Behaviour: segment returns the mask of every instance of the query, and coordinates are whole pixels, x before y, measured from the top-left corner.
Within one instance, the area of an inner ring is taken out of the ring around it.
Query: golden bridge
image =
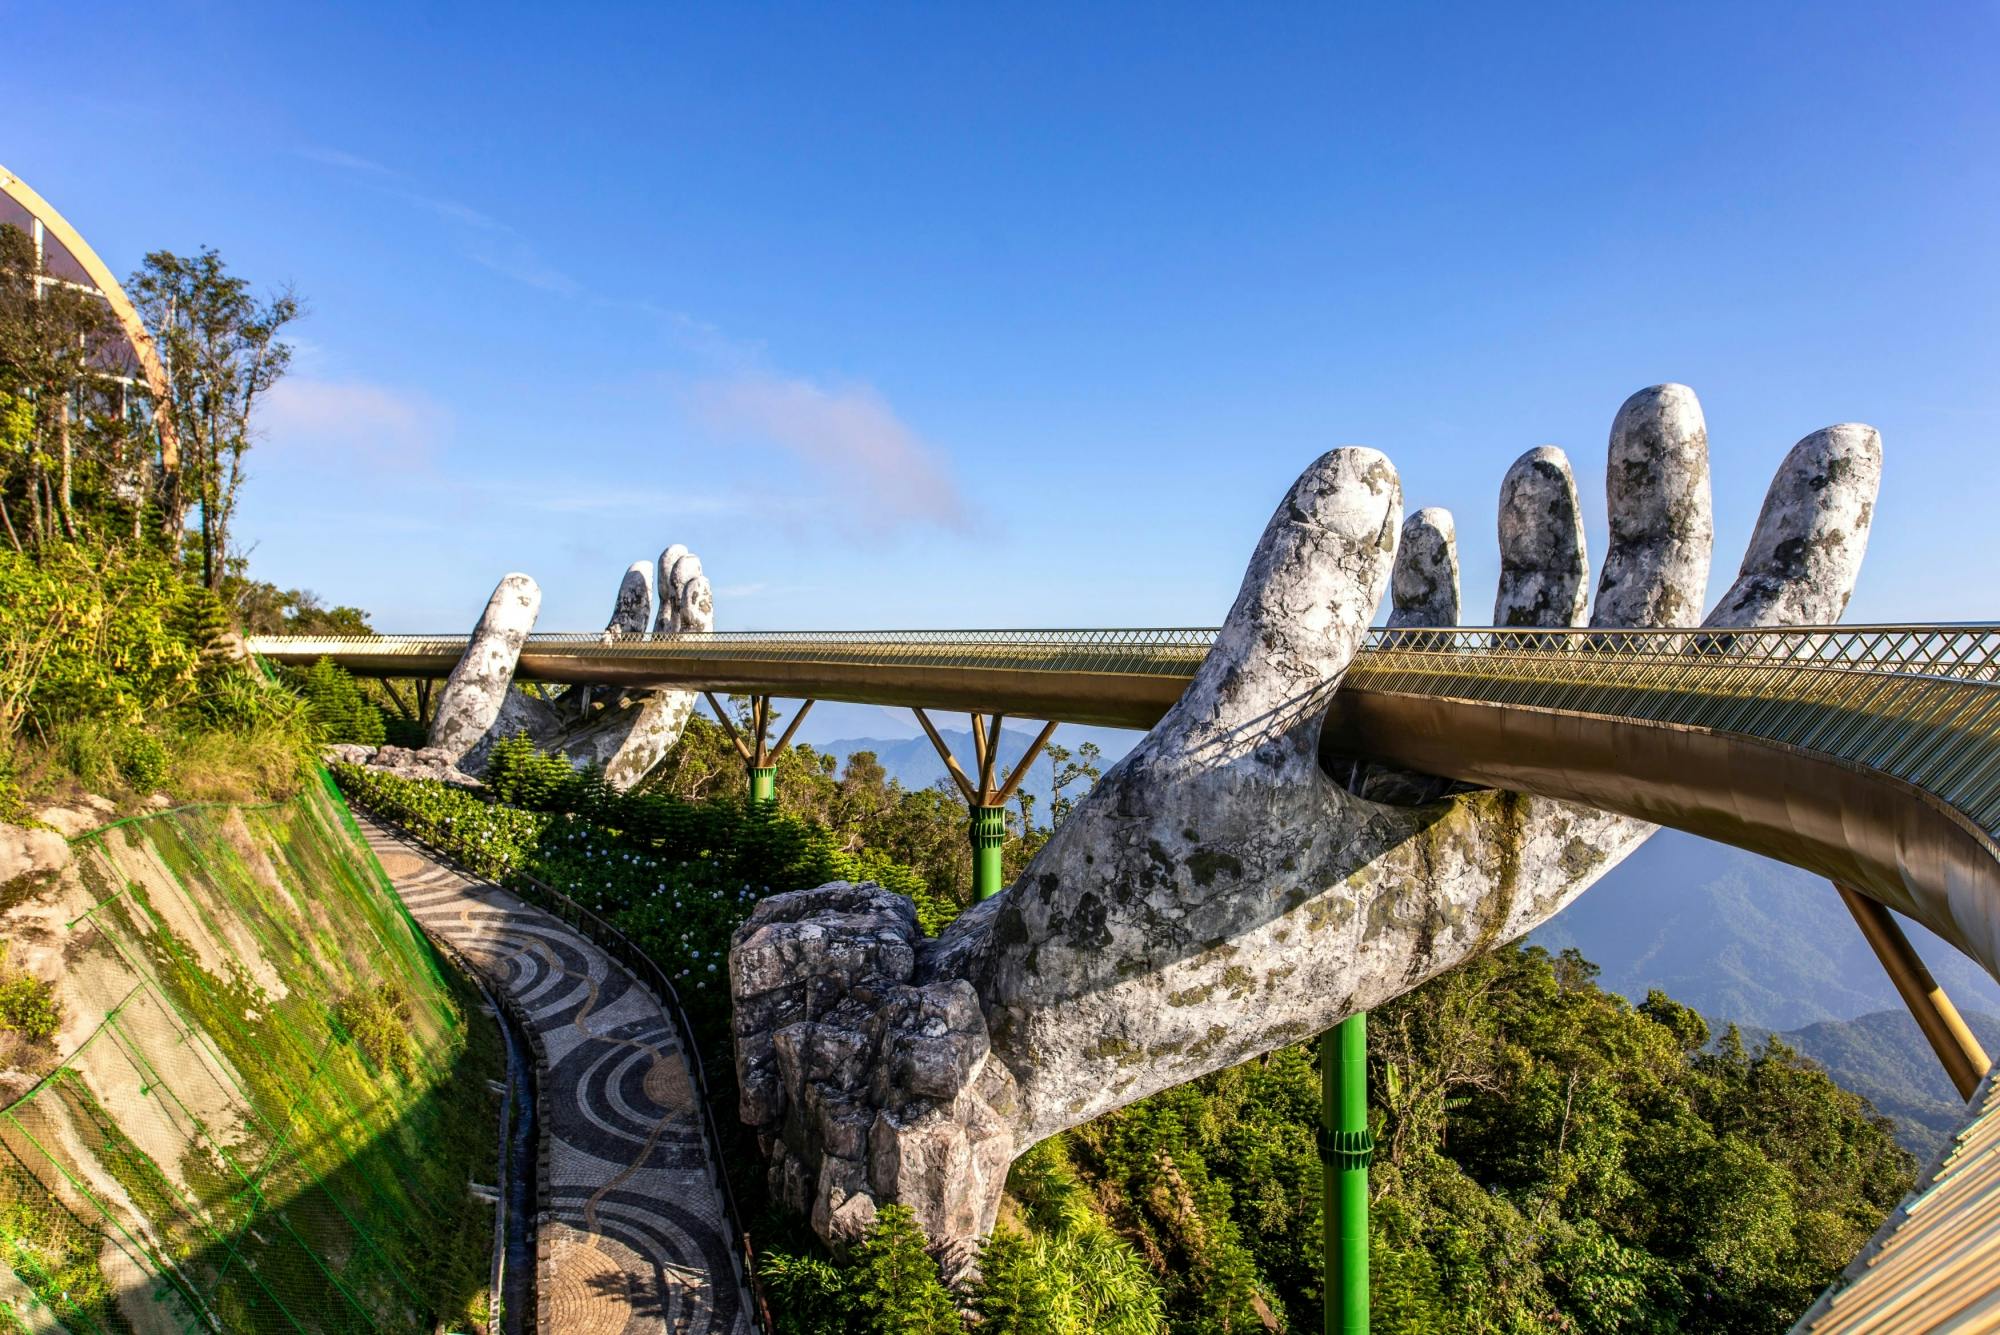
[[[1941,1312],[1956,1312],[1967,1330],[2000,1328],[2000,1103],[1984,1053],[1923,968],[1887,909],[1912,917],[2000,977],[2000,624],[1707,629],[1412,629],[1372,631],[1332,698],[1320,746],[1330,772],[1352,758],[1609,810],[1748,849],[1829,877],[1840,889],[1974,1114],[1950,1151],[1798,1328],[1818,1332],[1927,1328]],[[925,709],[972,712],[981,773],[977,786],[945,755],[968,802],[989,801],[1002,717],[1147,729],[1174,704],[1213,644],[1212,629],[529,635],[518,658],[517,679],[678,689],[912,707],[937,742]],[[277,663],[308,664],[324,656],[357,675],[423,679],[447,676],[468,644],[466,636],[253,637],[249,649]],[[766,760],[760,703],[754,752],[739,738],[747,759]],[[1983,1294],[1993,1311],[1955,1306],[1953,1295]]]

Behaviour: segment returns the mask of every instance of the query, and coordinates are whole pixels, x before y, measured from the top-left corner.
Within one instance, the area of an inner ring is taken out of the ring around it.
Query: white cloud
[[[393,176],[398,174],[379,162],[335,148],[309,145],[296,150],[298,156],[321,164],[346,170],[378,175]]]
[[[527,233],[484,212],[455,200],[433,196],[401,186],[390,186],[388,182],[409,182],[407,174],[361,156],[333,148],[309,146],[295,150],[300,157],[340,170],[381,179],[377,187],[466,231],[460,240],[466,259],[534,288],[564,296],[577,296],[582,289],[574,279],[543,260]]]
[[[424,464],[449,427],[449,415],[427,399],[381,385],[355,380],[329,380],[294,374],[283,379],[262,397],[255,413],[255,428],[274,453],[349,468],[359,459],[372,468],[395,462],[409,468]]]
[[[901,420],[880,393],[865,384],[828,389],[808,380],[758,373],[696,384],[692,400],[697,417],[716,433],[774,444],[824,471],[859,506],[877,520],[898,525],[929,524],[962,532],[971,529],[970,508],[936,451]]]

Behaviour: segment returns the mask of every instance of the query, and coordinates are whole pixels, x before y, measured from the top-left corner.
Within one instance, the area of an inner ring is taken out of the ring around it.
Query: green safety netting
[[[78,986],[106,994],[103,1019],[52,1072],[0,1114],[0,1252],[14,1280],[0,1303],[0,1330],[364,1332],[437,1330],[455,1298],[439,1280],[483,1221],[490,1255],[491,1215],[469,1197],[465,1154],[440,1151],[493,1133],[486,1077],[497,1072],[487,1036],[468,1045],[464,1017],[475,1014],[374,864],[337,793],[326,783],[274,807],[189,807],[119,824],[76,841],[77,865],[89,903],[68,926],[62,952]]]

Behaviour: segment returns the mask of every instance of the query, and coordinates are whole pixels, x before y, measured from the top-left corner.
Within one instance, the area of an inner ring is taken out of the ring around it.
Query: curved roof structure
[[[152,337],[115,276],[71,224],[41,195],[6,168],[0,165],[0,225],[16,225],[33,238],[45,275],[40,282],[59,282],[103,297],[124,336],[124,351],[129,353],[130,368],[144,378],[157,403],[168,400],[169,384]],[[170,469],[178,464],[178,448],[170,416],[162,413],[155,419],[161,435],[163,465]]]

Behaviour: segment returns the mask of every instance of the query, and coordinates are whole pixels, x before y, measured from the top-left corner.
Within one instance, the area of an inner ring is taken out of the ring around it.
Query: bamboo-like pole
[[[1838,892],[1963,1099],[1970,1099],[1992,1063],[1985,1050],[1914,950],[1905,933],[1885,906],[1836,882]]]
[[[1322,1086],[1322,1220],[1324,1255],[1324,1335],[1367,1335],[1369,1328],[1369,1165],[1372,1158],[1372,1137],[1368,1129],[1366,1083],[1366,1013],[1354,1014],[1321,1036],[1319,1046]]]

